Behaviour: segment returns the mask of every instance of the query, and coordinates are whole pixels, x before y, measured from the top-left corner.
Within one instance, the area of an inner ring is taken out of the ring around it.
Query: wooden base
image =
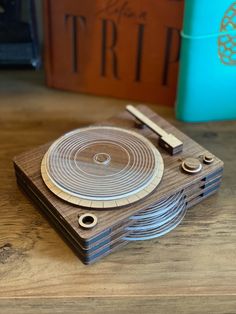
[[[80,258],[85,264],[89,264],[106,255],[140,236],[140,231],[134,231],[132,227],[136,226],[137,222],[137,215],[141,216],[150,211],[155,214],[155,209],[161,203],[181,193],[181,197],[172,210],[175,210],[177,214],[171,226],[176,226],[182,219],[186,210],[218,190],[221,181],[223,169],[223,162],[178,130],[145,106],[139,106],[139,109],[153,121],[163,128],[166,132],[171,133],[183,142],[183,150],[180,154],[173,156],[169,155],[163,148],[157,147],[161,154],[163,159],[165,168],[163,178],[157,189],[147,197],[134,204],[112,209],[88,209],[70,204],[60,199],[56,196],[47,188],[42,179],[40,171],[40,164],[50,144],[39,147],[29,152],[24,153],[14,159],[14,163],[18,182],[23,189],[30,197],[43,211],[52,222],[56,228],[75,250]],[[157,146],[158,140],[158,136],[148,129],[135,128],[136,120],[126,112],[114,118],[99,124],[100,125],[123,127],[128,129],[132,129],[149,139],[153,144]],[[194,174],[190,174],[183,171],[181,166],[184,160],[190,157],[200,160],[202,167],[200,172]],[[78,222],[78,217],[88,212],[94,214],[97,218],[98,222],[94,228],[88,229],[81,228]],[[203,156],[211,155],[214,160],[210,165],[203,162]],[[163,233],[160,227],[156,227],[152,233],[154,237]],[[184,206],[178,210],[178,206]]]

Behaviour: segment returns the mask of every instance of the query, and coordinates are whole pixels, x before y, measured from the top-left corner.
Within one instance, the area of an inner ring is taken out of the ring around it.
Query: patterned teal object
[[[182,40],[181,57],[178,90],[176,105],[176,115],[178,119],[190,122],[196,122],[216,120],[236,119],[236,2],[231,0],[185,0],[185,8],[184,25],[182,33]]]
[[[226,64],[227,65],[236,65],[236,35],[232,34],[233,31],[236,30],[236,3],[235,1],[226,12],[223,18],[221,25],[220,32],[229,32],[229,34],[224,34],[226,35],[219,36],[218,45],[219,43],[219,55],[221,59],[222,63]]]

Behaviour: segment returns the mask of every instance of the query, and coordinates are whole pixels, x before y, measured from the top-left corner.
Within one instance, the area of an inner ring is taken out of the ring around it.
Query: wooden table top
[[[185,124],[175,120],[173,109],[152,105],[151,108],[182,130],[225,162],[224,180],[220,192],[189,210],[182,224],[165,237],[149,241],[132,243],[91,266],[84,266],[55,231],[18,188],[16,184],[12,162],[13,156],[36,146],[55,139],[67,131],[105,119],[124,109],[127,101],[81,95],[45,88],[42,74],[29,71],[21,72],[2,71],[0,75],[0,189],[1,193],[0,204],[1,211],[0,220],[0,313],[94,313],[236,313],[236,166],[235,162],[236,150],[236,121],[195,124]]]

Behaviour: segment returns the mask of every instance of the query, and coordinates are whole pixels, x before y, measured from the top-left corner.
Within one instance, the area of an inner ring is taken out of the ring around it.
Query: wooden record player
[[[14,163],[18,184],[39,207],[85,264],[89,264],[108,254],[131,241],[147,240],[161,236],[172,230],[182,221],[187,209],[193,206],[217,191],[221,182],[223,170],[223,162],[145,106],[134,107],[129,104],[127,111],[102,123],[93,126],[75,130],[64,135],[53,143],[46,144],[16,157]]]

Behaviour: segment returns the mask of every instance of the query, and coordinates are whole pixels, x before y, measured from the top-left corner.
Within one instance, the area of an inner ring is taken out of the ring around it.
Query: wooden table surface
[[[175,120],[173,109],[159,106],[150,106],[158,113],[176,125],[190,136],[222,159],[225,163],[224,179],[220,192],[191,209],[187,214],[183,223],[174,231],[162,238],[149,241],[133,243],[90,266],[83,265],[55,231],[17,187],[11,160],[17,154],[36,146],[55,139],[66,131],[93,123],[116,114],[125,107],[125,101],[81,95],[48,89],[44,86],[43,73],[2,71],[0,75],[0,196],[0,313],[26,313],[166,313],[236,313],[236,165],[235,161],[236,151],[236,122],[219,122],[200,124],[185,124]]]

